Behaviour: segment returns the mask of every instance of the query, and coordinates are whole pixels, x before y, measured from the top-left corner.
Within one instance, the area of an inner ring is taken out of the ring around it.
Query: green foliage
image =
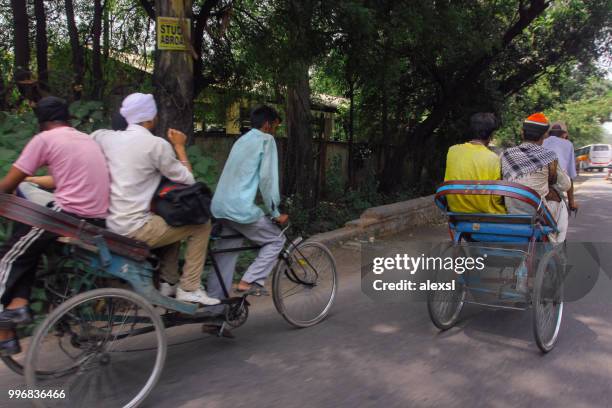
[[[12,231],[12,223],[3,219],[1,220],[0,221],[0,242],[4,242],[11,235]]]
[[[105,114],[103,102],[97,101],[88,101],[80,100],[72,103],[69,108],[70,112],[74,119],[71,122],[72,126],[86,133],[90,133],[96,130],[104,128],[110,128],[110,122]]]
[[[569,137],[573,142],[576,148],[587,144],[601,142],[604,134],[602,124],[612,113],[612,84],[610,89],[605,96],[592,98],[587,98],[576,101],[572,101],[546,111],[546,114],[553,120],[562,120],[567,124]]]
[[[326,185],[325,187],[327,198],[333,201],[341,198],[344,194],[344,189],[346,182],[343,176],[342,156],[336,154],[331,161],[331,165],[329,165],[326,171]]]
[[[340,228],[347,222],[358,218],[368,208],[411,199],[419,195],[417,190],[405,189],[393,194],[383,194],[378,191],[378,182],[374,173],[369,171],[364,182],[356,189],[345,190],[344,184],[334,180],[327,184],[326,193],[327,198],[320,201],[314,209],[308,209],[302,205],[303,200],[298,196],[287,197],[284,203],[283,210],[289,214],[292,228],[291,233],[295,235],[308,236],[318,233]]]
[[[200,146],[196,145],[188,147],[187,151],[188,157],[193,167],[193,172],[196,180],[203,182],[213,190],[215,189],[219,176],[215,160],[204,154]]]
[[[34,134],[38,131],[38,127],[36,119],[32,112],[28,112],[21,114],[12,114],[5,112],[0,112],[0,173],[6,174],[14,161],[18,158],[20,152]]]
[[[503,127],[495,134],[495,143],[501,146],[510,146],[520,143],[521,137],[521,124],[525,117],[534,112],[543,111],[551,121],[563,121],[567,124],[570,138],[576,147],[601,141],[603,134],[603,129],[601,125],[612,113],[612,81],[591,76],[586,76],[578,70],[574,70],[543,77],[532,86],[509,99],[505,109],[502,113]]]

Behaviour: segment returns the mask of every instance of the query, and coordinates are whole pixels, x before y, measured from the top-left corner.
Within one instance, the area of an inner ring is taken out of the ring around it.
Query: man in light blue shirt
[[[231,150],[218,183],[211,205],[212,214],[221,222],[223,235],[241,235],[261,247],[257,257],[247,270],[236,288],[237,292],[260,296],[266,293],[264,282],[276,263],[285,241],[280,229],[275,223],[283,224],[288,221],[288,215],[279,213],[280,196],[279,189],[278,156],[274,135],[280,122],[280,117],[272,107],[261,106],[254,109],[251,114],[251,130],[236,141]],[[226,288],[230,288],[238,255],[236,251],[215,256]],[[223,298],[225,294],[216,274],[209,274],[208,290],[211,295]],[[240,246],[243,238],[220,240],[216,248],[220,250]],[[274,221],[267,217],[262,209],[255,204],[258,189],[261,194],[264,206]]]
[[[567,192],[568,202],[568,206],[570,210],[577,210],[578,207],[574,199],[573,182],[577,175],[576,171],[574,147],[572,142],[568,140],[568,135],[567,128],[564,122],[556,122],[553,123],[549,132],[549,136],[545,139],[542,146],[546,149],[553,151],[557,154],[559,167],[563,169],[568,175],[572,181],[572,185]]]

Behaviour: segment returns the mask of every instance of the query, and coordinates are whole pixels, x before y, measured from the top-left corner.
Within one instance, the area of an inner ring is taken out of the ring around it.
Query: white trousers
[[[560,243],[565,241],[567,233],[569,220],[569,216],[568,209],[563,199],[561,202],[549,201],[545,202],[547,206],[551,212],[553,217],[557,223],[557,227],[560,232],[553,234],[549,234],[549,238],[551,242]]]

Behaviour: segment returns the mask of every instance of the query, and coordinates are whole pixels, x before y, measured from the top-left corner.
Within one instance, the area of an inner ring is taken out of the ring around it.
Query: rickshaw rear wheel
[[[563,310],[563,286],[562,265],[555,250],[545,255],[539,264],[534,283],[533,298],[532,302],[533,306],[533,329],[536,342],[537,345],[543,353],[548,353],[553,349],[557,341],[561,325]]]
[[[62,406],[111,406],[134,407],[139,406],[154,388],[162,372],[167,352],[167,341],[163,322],[151,304],[142,296],[126,289],[102,288],[82,293],[68,300],[52,311],[36,330],[26,356],[25,365],[26,384],[30,390],[62,390],[63,396],[59,399],[33,399],[34,404],[39,407]],[[54,373],[51,377],[37,375],[41,371]]]
[[[455,276],[450,278],[455,280],[455,290],[435,290],[428,293],[427,303],[429,316],[434,325],[439,329],[444,331],[454,327],[459,319],[464,304],[467,291],[463,282],[457,277],[455,273],[451,271]],[[436,282],[443,282],[438,273],[436,273]]]
[[[70,267],[66,265],[73,260],[62,256],[55,262],[51,262],[48,253],[44,253],[39,264],[34,288],[44,292],[46,298],[43,306],[43,310],[39,313],[47,314],[66,300],[82,291],[95,288],[96,282],[87,276],[87,272],[80,268],[81,264],[75,264]],[[18,375],[24,376],[25,372],[23,365],[27,351],[26,349],[19,354],[14,356],[0,356],[0,360],[12,371]],[[53,376],[54,372],[44,371],[37,371],[37,377],[46,377]],[[36,314],[35,321],[38,321]]]
[[[439,329],[443,331],[454,327],[459,319],[465,300],[467,293],[464,276],[460,276],[452,270],[441,269],[436,271],[434,277],[434,282],[441,283],[448,283],[452,281],[455,283],[454,290],[433,290],[428,292],[427,297],[427,301],[428,313],[433,324]],[[442,257],[448,256],[455,257],[463,253],[464,249],[460,244],[450,242],[446,242],[441,244],[436,250]]]

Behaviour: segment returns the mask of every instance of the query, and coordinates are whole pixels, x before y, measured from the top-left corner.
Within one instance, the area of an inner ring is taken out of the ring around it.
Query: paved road
[[[483,310],[476,308],[465,308],[461,324],[445,333],[439,333],[429,321],[424,303],[376,303],[361,293],[359,252],[347,246],[335,251],[341,274],[341,285],[336,305],[328,320],[315,327],[302,330],[291,329],[274,311],[270,300],[259,301],[254,306],[248,323],[236,331],[237,339],[227,340],[203,336],[195,326],[170,330],[170,342],[194,341],[170,347],[163,377],[145,406],[182,408],[211,407],[219,408],[254,407],[516,407],[599,407],[612,405],[612,304],[579,302],[567,305],[558,345],[552,353],[542,356],[532,338],[530,313]],[[578,195],[581,206],[578,219],[574,220],[568,238],[575,241],[593,239],[611,241],[612,221],[608,214],[611,209],[612,185],[599,174],[584,176]],[[441,240],[446,238],[444,226],[426,230],[407,232],[393,239]],[[0,384],[6,389],[21,385],[21,379],[0,367]],[[0,404],[9,406],[3,394]]]

